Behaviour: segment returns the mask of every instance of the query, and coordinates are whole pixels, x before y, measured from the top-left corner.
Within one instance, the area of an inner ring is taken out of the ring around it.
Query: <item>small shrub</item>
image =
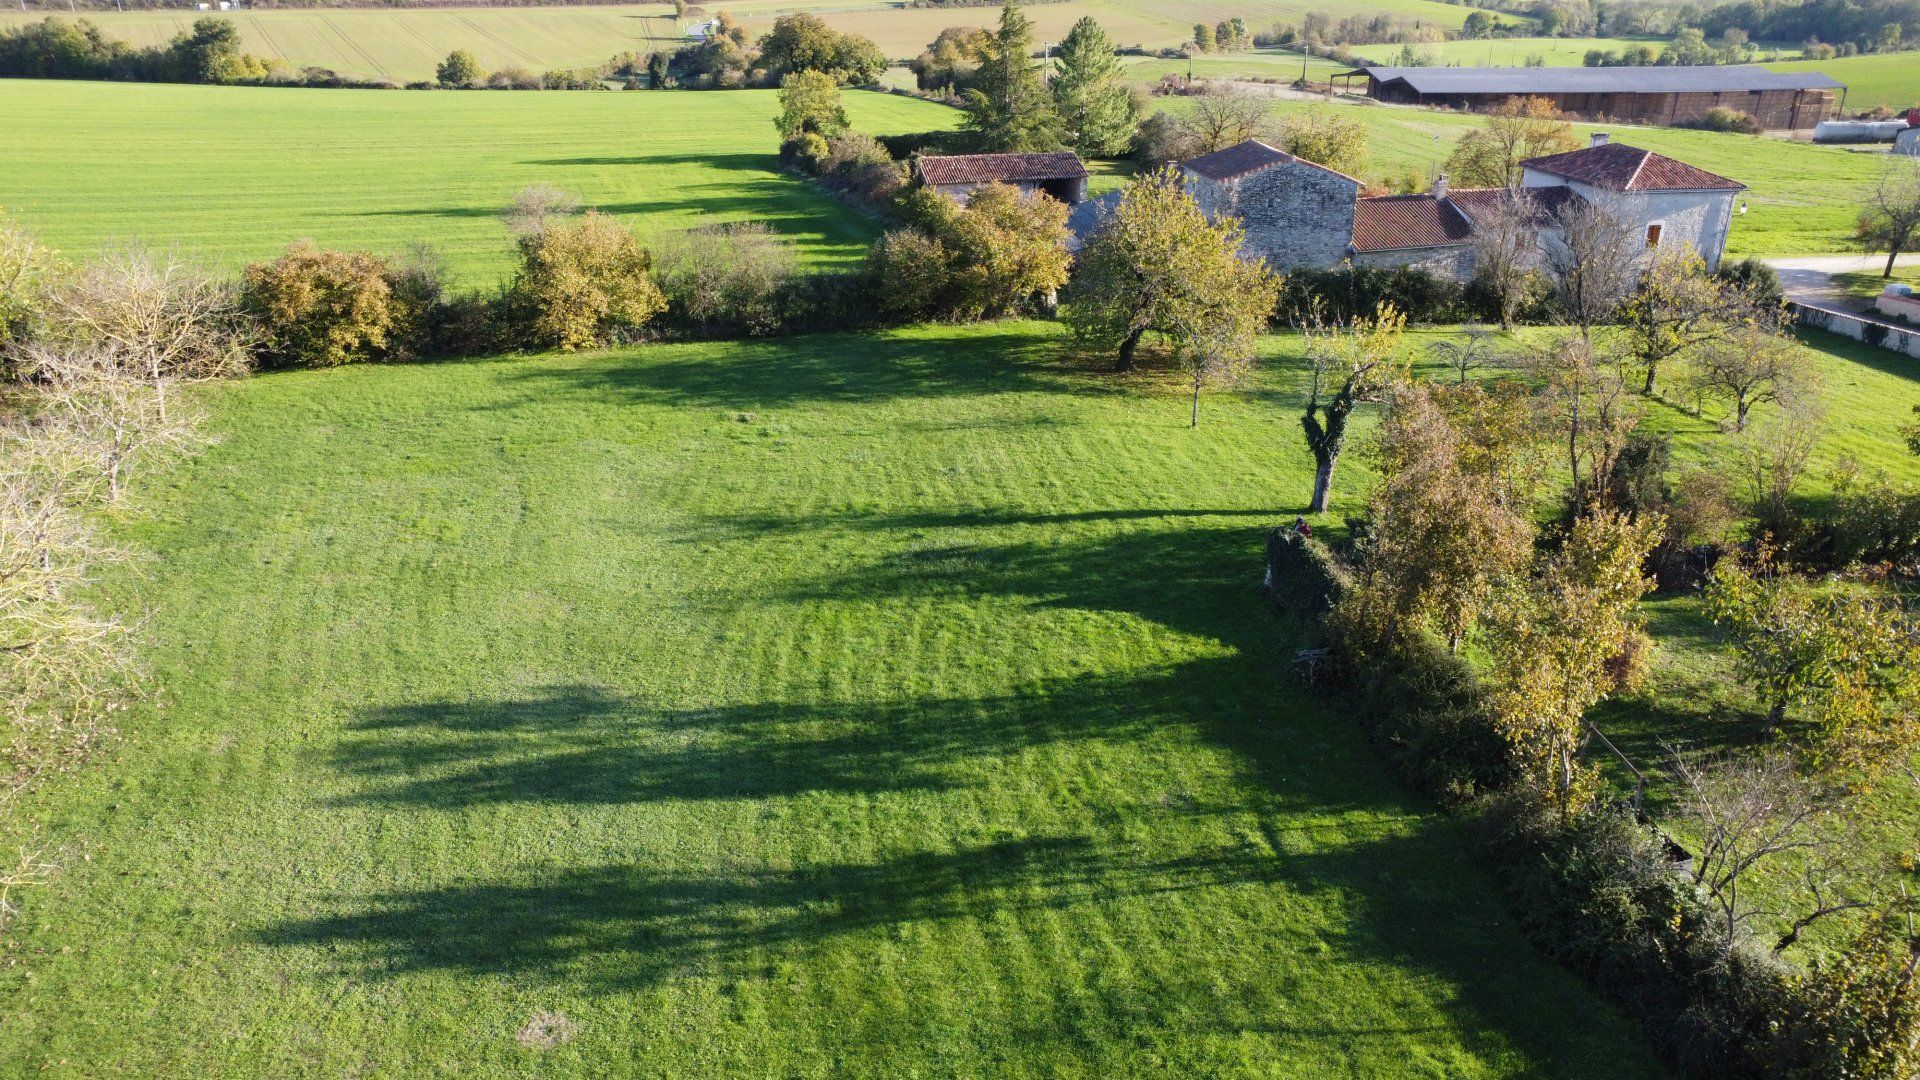
[[[773,334],[783,322],[781,299],[789,279],[795,274],[797,261],[789,246],[764,224],[747,222],[701,227],[665,238],[654,251],[657,274],[671,322],[688,331],[709,335],[737,332],[752,336]]]
[[[368,253],[325,251],[307,242],[293,244],[274,262],[253,264],[244,273],[241,291],[241,308],[257,321],[265,338],[260,357],[268,367],[328,367],[387,358],[391,335],[404,314],[404,302],[396,304],[390,270],[385,261]]]
[[[652,279],[650,254],[631,231],[610,217],[591,212],[573,222],[557,223],[518,238],[522,265],[508,292],[506,308],[522,340],[531,346],[571,350],[605,344],[631,335],[664,309],[667,303]]]
[[[818,174],[830,151],[829,144],[823,136],[813,132],[802,132],[783,141],[780,150],[780,159],[784,165],[801,169],[812,174]]]
[[[887,232],[872,248],[868,257],[871,276],[876,286],[875,305],[884,314],[903,323],[927,319],[941,309],[952,287],[951,255],[941,243],[922,230],[909,228]]]
[[[1758,259],[1750,258],[1720,264],[1716,274],[1722,280],[1744,287],[1761,307],[1776,308],[1784,301],[1784,293],[1777,273],[1772,266]]]
[[[1700,118],[1680,125],[1710,131],[1759,135],[1763,130],[1761,126],[1750,114],[1725,106],[1716,106]]]

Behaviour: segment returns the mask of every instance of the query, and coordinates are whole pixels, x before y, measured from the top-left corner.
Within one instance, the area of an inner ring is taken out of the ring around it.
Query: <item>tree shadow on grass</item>
[[[969,334],[962,339],[920,337],[906,334],[831,334],[772,341],[729,342],[719,356],[712,344],[649,348],[642,361],[528,365],[505,374],[537,399],[569,394],[600,404],[611,401],[641,404],[694,405],[746,410],[769,409],[819,403],[862,404],[898,399],[1037,390],[1071,394],[1107,392],[1095,382],[1072,379],[1047,365],[1055,353],[1055,342],[1013,329]]]
[[[782,543],[781,531],[899,533],[893,553],[847,570],[822,573],[755,602],[800,605],[991,596],[1044,606],[1124,613],[1220,644],[1220,652],[1149,670],[1083,676],[1000,696],[868,703],[765,703],[673,712],[592,688],[566,687],[509,701],[404,703],[367,712],[339,754],[340,769],[365,781],[365,801],[438,808],[528,798],[589,802],[654,798],[761,798],[810,792],[878,793],[980,784],[997,756],[1064,740],[1145,740],[1184,730],[1232,753],[1250,790],[1241,806],[1145,802],[1127,807],[1149,844],[1098,824],[1070,834],[924,846],[871,858],[691,871],[641,864],[546,868],[356,899],[348,909],[269,927],[259,937],[270,945],[320,947],[353,978],[427,971],[524,976],[604,991],[630,991],[690,977],[753,978],[831,950],[837,958],[879,943],[907,924],[992,919],[1033,911],[1103,913],[1185,893],[1153,947],[1133,955],[1134,985],[1080,999],[1071,1012],[1022,1018],[1041,1042],[1075,1040],[1079,1023],[1128,1024],[1190,1038],[1194,1003],[1216,1001],[1222,978],[1264,1004],[1226,1020],[1234,1031],[1274,1029],[1275,983],[1236,949],[1196,966],[1177,946],[1196,931],[1194,910],[1252,912],[1250,949],[1331,951],[1348,977],[1387,966],[1446,987],[1433,997],[1464,1044],[1559,1075],[1621,1075],[1645,1064],[1620,1058],[1624,1029],[1567,977],[1528,955],[1482,881],[1461,882],[1464,847],[1453,824],[1422,819],[1341,718],[1286,679],[1291,629],[1261,615],[1254,589],[1263,530],[1246,523],[1120,509],[1072,516],[1008,513],[809,518],[745,523],[739,541]],[[1363,997],[1347,1013],[1296,1032],[1335,1040],[1397,1033],[1390,1004]],[[1327,894],[1312,941],[1288,941],[1287,898]],[[929,529],[959,533],[931,544],[914,535]],[[1274,899],[1248,899],[1248,889],[1274,889]],[[1036,539],[1027,526],[1056,525]]]

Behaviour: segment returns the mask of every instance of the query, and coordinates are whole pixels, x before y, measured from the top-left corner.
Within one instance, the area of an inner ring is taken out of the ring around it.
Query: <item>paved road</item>
[[[1775,269],[1788,296],[1806,301],[1851,308],[1855,304],[1845,291],[1832,282],[1832,274],[1855,272],[1880,272],[1885,266],[1885,256],[1855,255],[1823,255],[1776,258],[1763,260]],[[1895,262],[1898,267],[1920,266],[1920,255],[1903,255]]]

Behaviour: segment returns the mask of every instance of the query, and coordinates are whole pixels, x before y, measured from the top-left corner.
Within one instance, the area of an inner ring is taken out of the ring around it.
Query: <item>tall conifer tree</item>
[[[1122,66],[1109,37],[1091,17],[1083,17],[1076,23],[1058,49],[1058,67],[1052,87],[1055,106],[1065,126],[1067,140],[1081,153],[1115,157],[1127,150],[1140,117],[1138,107],[1123,80]]]
[[[977,135],[983,150],[1005,152],[1055,151],[1064,145],[1062,126],[1033,57],[1034,41],[1032,25],[1012,0],[1006,0],[992,50],[979,69],[966,96],[966,128]]]

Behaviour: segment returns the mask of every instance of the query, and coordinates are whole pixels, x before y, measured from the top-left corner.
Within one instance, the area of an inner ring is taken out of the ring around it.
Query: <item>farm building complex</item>
[[[1675,126],[1700,119],[1717,106],[1734,109],[1752,116],[1765,130],[1807,130],[1836,113],[1844,103],[1845,85],[1816,72],[1774,72],[1752,64],[1691,67],[1497,68],[1367,66],[1333,76],[1351,88],[1356,80],[1365,77],[1368,96],[1387,102],[1486,110],[1511,97],[1532,96],[1548,98],[1565,113],[1579,118]]]

